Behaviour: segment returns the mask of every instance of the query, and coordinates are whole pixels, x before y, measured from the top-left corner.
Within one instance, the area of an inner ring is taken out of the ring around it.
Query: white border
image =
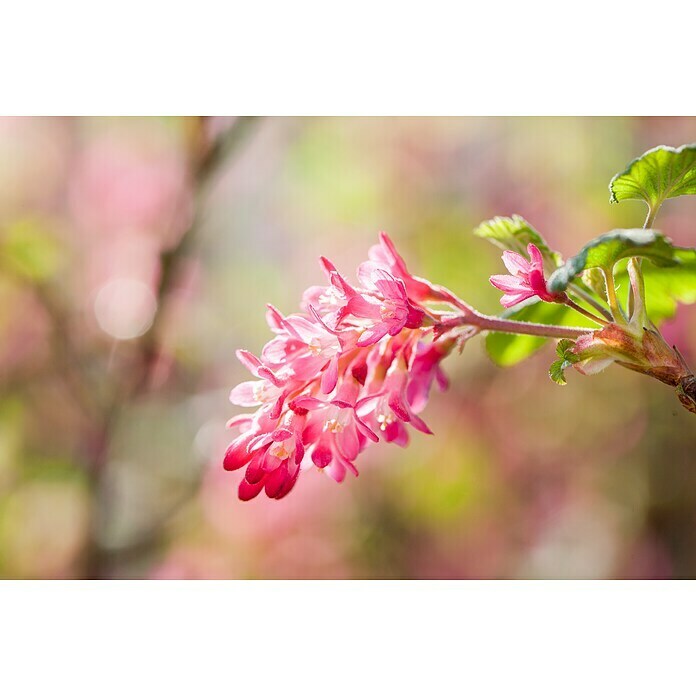
[[[696,617],[693,582],[435,582],[143,582],[21,582],[0,584],[0,647],[3,693],[12,694],[229,694],[233,693],[374,694],[550,694],[554,695],[686,693],[693,679],[691,633]]]
[[[694,113],[689,4],[663,0],[651,11],[633,0],[588,0],[571,4],[548,0],[488,0],[473,2],[431,0],[427,3],[398,3],[375,0],[356,0],[345,4],[300,0],[291,3],[265,0],[248,3],[199,0],[195,3],[125,0],[116,3],[69,0],[60,3],[25,0],[3,9],[3,40],[0,45],[4,81],[0,92],[0,112],[27,114],[175,114],[493,115],[653,115]]]

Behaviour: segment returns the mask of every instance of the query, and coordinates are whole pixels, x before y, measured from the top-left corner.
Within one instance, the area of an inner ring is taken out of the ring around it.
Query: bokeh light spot
[[[94,309],[97,321],[101,329],[106,333],[120,340],[126,340],[138,337],[145,333],[152,324],[157,307],[157,301],[150,287],[140,280],[129,278],[118,278],[107,283],[100,288],[95,300]]]

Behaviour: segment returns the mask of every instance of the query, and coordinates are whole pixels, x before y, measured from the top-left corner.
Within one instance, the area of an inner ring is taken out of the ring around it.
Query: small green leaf
[[[510,250],[526,256],[527,252],[527,245],[531,243],[538,247],[547,265],[552,269],[557,267],[563,260],[557,252],[552,251],[544,239],[528,222],[518,215],[513,215],[512,218],[506,217],[496,217],[480,224],[474,231],[474,235],[488,240],[503,250]]]
[[[654,230],[644,229],[628,229],[626,230],[617,230],[601,235],[585,245],[577,255],[570,258],[552,274],[548,281],[547,286],[551,292],[562,292],[567,288],[568,284],[587,269],[600,268],[610,273],[615,263],[621,259],[636,256],[646,257],[659,266],[675,265],[675,249],[670,240]]]
[[[577,362],[577,357],[572,351],[575,345],[575,342],[569,339],[561,339],[558,343],[556,347],[556,351],[558,356],[564,360],[572,363]]]
[[[562,359],[558,359],[552,363],[549,369],[549,377],[557,384],[563,386],[567,384],[565,377],[565,369],[569,366],[568,362]]]
[[[575,345],[574,342],[568,339],[561,339],[556,346],[556,351],[559,358],[551,364],[549,371],[550,378],[556,383],[563,386],[566,382],[564,373],[566,369],[579,360],[578,356],[572,352]]]
[[[533,299],[505,311],[502,317],[522,321],[569,326],[596,328],[594,324],[588,319],[564,305],[556,303],[549,303]],[[497,365],[504,366],[512,366],[529,357],[545,345],[549,338],[535,336],[492,332],[487,334],[485,341],[488,354]]]
[[[610,183],[610,201],[614,203],[623,200],[644,200],[654,214],[665,199],[683,195],[696,194],[696,142],[676,148],[665,146],[659,146],[648,151],[630,163],[624,171],[614,176]]]

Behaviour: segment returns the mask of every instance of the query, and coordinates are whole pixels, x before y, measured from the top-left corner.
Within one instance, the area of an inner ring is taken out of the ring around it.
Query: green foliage
[[[551,292],[563,292],[570,283],[587,269],[600,268],[609,273],[617,262],[624,258],[639,256],[647,258],[659,266],[676,265],[675,249],[670,240],[654,230],[642,229],[629,229],[627,230],[617,230],[601,235],[585,245],[577,255],[570,258],[552,274],[548,281],[548,287]]]
[[[506,217],[496,217],[480,224],[474,231],[475,235],[488,240],[503,250],[511,250],[526,256],[528,243],[532,243],[539,248],[546,264],[551,268],[556,268],[563,260],[557,252],[552,251],[544,239],[528,222],[518,215],[513,215],[512,218]]]
[[[578,285],[585,290],[595,294],[600,297],[605,297],[606,287],[604,276],[599,268],[591,268],[585,270],[582,274],[582,278],[574,280],[574,284]]]
[[[565,305],[554,303],[549,303],[538,300],[532,300],[505,311],[502,316],[508,319],[513,319],[521,321],[570,326],[595,327],[592,322]],[[492,332],[486,335],[486,348],[489,355],[494,362],[501,366],[512,366],[529,357],[545,345],[549,339],[537,336]]]
[[[578,361],[578,356],[571,352],[576,343],[568,339],[561,339],[556,346],[556,352],[559,358],[552,363],[549,369],[549,376],[555,383],[562,386],[566,385],[565,370],[573,364]]]
[[[658,325],[662,320],[673,317],[679,304],[691,304],[696,303],[696,248],[675,248],[674,253],[675,265],[666,267],[649,264],[643,264],[642,271],[645,283],[646,307],[651,320]],[[627,270],[623,268],[615,276],[617,284],[623,287],[628,287],[629,283]]]
[[[61,259],[60,248],[53,236],[46,232],[42,226],[34,221],[28,220],[23,220],[13,224],[0,234],[0,265],[12,273],[32,282],[41,282],[47,280],[55,274],[59,267]]]
[[[609,185],[611,202],[618,202],[622,200],[645,200],[653,214],[667,198],[696,193],[696,142],[676,148],[660,146],[650,150],[631,162],[624,171],[614,176]]]

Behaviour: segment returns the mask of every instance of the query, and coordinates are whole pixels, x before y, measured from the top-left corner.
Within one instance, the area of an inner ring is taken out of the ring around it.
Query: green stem
[[[660,206],[659,205],[654,208],[650,205],[647,216],[642,229],[650,229],[653,225]]]
[[[567,290],[572,292],[592,306],[596,310],[605,318],[609,321],[613,321],[613,318],[606,308],[601,305],[593,296],[580,287],[574,284],[568,286]]]
[[[570,308],[578,312],[591,320],[596,323],[604,325],[608,323],[608,321],[593,314],[579,305],[575,303],[571,298],[567,298],[564,304]]]
[[[606,288],[607,300],[615,322],[618,323],[625,323],[625,318],[617,297],[613,274],[611,270],[601,269],[604,275]]]

